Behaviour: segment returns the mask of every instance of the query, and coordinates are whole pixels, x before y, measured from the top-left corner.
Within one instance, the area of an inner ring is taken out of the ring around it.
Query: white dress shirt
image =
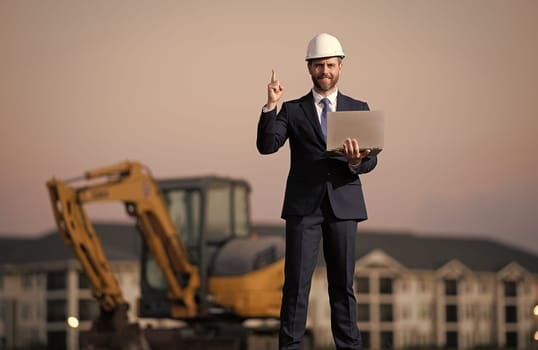
[[[321,114],[323,107],[323,103],[322,105],[321,100],[326,97],[329,101],[329,112],[335,112],[337,107],[336,103],[338,91],[336,91],[327,96],[323,96],[316,92],[317,91],[312,90],[314,101],[314,105],[315,105],[318,117],[318,121],[319,121],[321,125]]]

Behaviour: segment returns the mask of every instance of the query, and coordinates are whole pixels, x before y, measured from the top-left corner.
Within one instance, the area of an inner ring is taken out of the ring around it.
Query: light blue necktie
[[[323,105],[323,106],[321,114],[321,128],[325,141],[327,140],[327,112],[331,110],[329,108],[330,102],[328,98],[324,98],[320,101]]]

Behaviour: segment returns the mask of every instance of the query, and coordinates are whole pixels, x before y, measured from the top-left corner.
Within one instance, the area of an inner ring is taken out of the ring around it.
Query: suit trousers
[[[305,332],[309,296],[313,272],[317,264],[320,242],[323,241],[323,250],[327,268],[328,292],[331,311],[331,328],[335,344],[337,349],[361,349],[361,342],[357,324],[355,295],[353,289],[357,224],[356,220],[339,220],[334,215],[326,194],[319,207],[312,214],[305,216],[291,216],[286,218],[285,282],[283,288],[283,295],[280,318],[279,349],[301,349],[303,337]]]

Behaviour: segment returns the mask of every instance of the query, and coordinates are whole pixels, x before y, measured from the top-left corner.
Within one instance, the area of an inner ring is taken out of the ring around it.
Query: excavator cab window
[[[233,197],[234,201],[233,202],[234,232],[236,237],[244,237],[248,236],[250,230],[249,213],[249,188],[245,185],[236,184],[233,188]]]
[[[201,210],[202,194],[200,190],[190,190],[178,189],[165,192],[165,200],[168,205],[170,215],[176,228],[180,233],[183,243],[187,249],[197,246],[199,243],[201,224]]]
[[[224,178],[210,177],[185,180],[166,180],[158,182],[173,222],[187,251],[191,263],[198,266],[200,272],[202,283],[200,287],[200,304],[204,303],[204,296],[207,287],[204,282],[214,256],[220,247],[232,238],[239,237],[246,237],[249,232],[249,184],[243,181]],[[167,303],[166,282],[153,258],[144,247],[143,252],[141,313],[147,317],[159,317],[169,310]],[[203,309],[205,305],[199,305]]]
[[[164,197],[169,209],[169,213],[174,224],[180,233],[184,245],[191,251],[200,245],[200,240],[211,243],[219,243],[234,237],[247,237],[249,229],[249,211],[248,200],[249,190],[247,185],[239,181],[221,180],[215,180],[207,183],[205,187],[195,188],[171,188],[163,191]],[[191,257],[197,261],[196,256]],[[201,229],[205,230],[202,235]]]
[[[205,205],[205,226],[206,241],[211,242],[219,242],[231,237],[232,233],[231,200],[231,193],[230,195],[231,187],[229,184],[221,183],[214,183],[207,187]]]
[[[235,237],[245,237],[248,233],[248,188],[232,182],[224,182],[216,181],[208,186],[206,193],[205,206],[205,226],[205,240],[209,243],[218,244]]]

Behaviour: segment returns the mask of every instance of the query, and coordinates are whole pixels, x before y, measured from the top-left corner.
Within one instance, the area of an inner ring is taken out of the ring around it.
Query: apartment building
[[[538,316],[533,316],[533,310],[538,302],[538,256],[494,241],[479,239],[427,236],[400,233],[360,232],[358,237],[355,288],[358,305],[358,322],[365,348],[376,349],[442,348],[467,349],[480,347],[526,349],[535,349],[538,343],[532,339],[537,329]],[[80,330],[88,329],[98,313],[98,304],[92,298],[88,282],[83,273],[78,262],[57,233],[52,232],[33,239],[0,238],[0,349],[78,349],[78,335]],[[134,306],[139,295],[139,267],[140,239],[133,226],[121,224],[96,224],[104,249],[128,302]],[[320,255],[312,286],[308,325],[313,331],[318,349],[334,349],[330,328],[330,317],[324,260]],[[283,226],[257,226],[253,229],[261,235],[283,235]],[[141,320],[142,323],[163,324],[163,320]],[[129,313],[133,321],[136,317],[134,307]]]
[[[538,343],[534,339],[537,328],[537,317],[532,313],[538,302],[538,256],[492,241],[480,239],[416,236],[408,234],[364,233],[358,235],[355,287],[357,302],[358,323],[361,331],[364,347],[373,349],[446,348],[458,349],[491,348],[537,349]],[[312,300],[309,323],[317,336],[317,344],[322,347],[332,348],[325,267],[321,261],[314,278],[311,295]]]
[[[90,329],[91,322],[99,313],[99,306],[91,294],[90,285],[73,253],[65,246],[59,234],[52,232],[33,239],[20,239],[0,238],[0,349],[52,349],[56,350],[69,349],[78,349],[78,335],[80,330]],[[135,305],[139,292],[139,273],[138,252],[140,248],[140,241],[134,229],[127,225],[97,225],[105,252],[111,263],[111,268],[117,278],[126,299],[131,305]],[[135,319],[134,310],[130,310],[130,318]]]

